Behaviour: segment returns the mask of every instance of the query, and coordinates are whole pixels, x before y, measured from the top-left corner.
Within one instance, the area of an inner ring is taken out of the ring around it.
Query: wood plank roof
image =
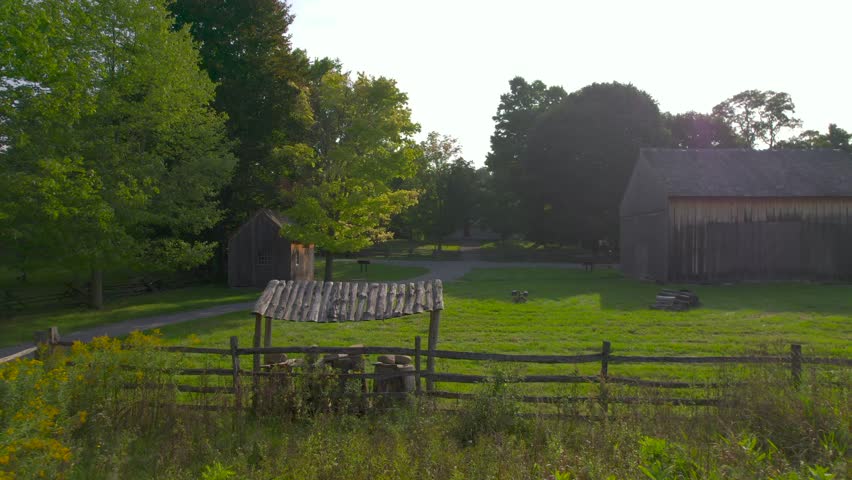
[[[271,280],[254,306],[253,313],[269,318],[302,322],[328,323],[333,322],[379,320],[443,309],[442,280],[432,280],[403,283],[368,283],[301,281]]]

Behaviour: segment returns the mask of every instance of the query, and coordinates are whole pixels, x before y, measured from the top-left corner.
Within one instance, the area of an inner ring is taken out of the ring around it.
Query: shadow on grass
[[[563,300],[574,296],[587,295],[599,295],[602,309],[619,310],[647,310],[654,301],[656,293],[663,288],[676,289],[687,288],[697,293],[701,299],[703,308],[726,311],[757,310],[768,312],[803,312],[852,315],[852,284],[774,283],[748,283],[732,285],[659,285],[626,278],[617,270],[606,270],[590,272],[575,269],[525,268],[508,268],[504,269],[475,269],[456,282],[448,283],[444,292],[457,297],[475,299],[504,300],[511,303],[511,290],[528,290],[531,299]]]

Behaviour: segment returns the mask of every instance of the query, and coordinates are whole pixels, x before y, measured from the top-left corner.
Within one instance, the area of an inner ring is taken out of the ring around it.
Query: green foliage
[[[237,473],[217,461],[214,462],[205,466],[200,478],[203,480],[227,480],[235,477]]]
[[[198,55],[186,30],[173,31],[168,11],[160,0],[95,2],[22,1],[4,2],[0,28],[12,54],[3,62],[2,117],[0,136],[5,144],[0,182],[0,208],[7,216],[0,225],[6,253],[22,268],[47,263],[92,270],[128,265],[172,269],[197,264],[209,258],[212,245],[196,242],[197,235],[222,218],[215,197],[228,178],[234,162],[225,133],[224,117],[209,109],[215,86],[198,67]]]
[[[670,147],[675,148],[735,148],[741,145],[740,139],[723,119],[716,116],[691,111],[679,114],[663,113],[663,119],[664,123],[670,134]]]
[[[99,337],[89,345],[75,344],[69,353],[49,356],[44,360],[20,360],[0,365],[0,429],[5,433],[0,438],[0,478],[70,478],[74,470],[82,465],[93,471],[111,472],[114,462],[123,460],[114,456],[126,443],[121,439],[164,427],[170,414],[160,407],[164,404],[174,404],[173,377],[167,372],[178,364],[181,357],[154,351],[152,347],[159,344],[159,338],[136,333],[123,342],[105,337]],[[139,385],[135,390],[126,388],[127,384]],[[79,455],[84,450],[89,455]]]
[[[558,86],[549,87],[539,80],[530,83],[521,77],[516,77],[509,81],[510,91],[501,96],[497,112],[493,119],[496,123],[494,133],[491,137],[491,149],[485,163],[491,175],[488,190],[491,196],[485,203],[488,207],[484,212],[487,224],[505,237],[513,233],[522,233],[527,231],[521,204],[525,188],[523,181],[525,174],[524,160],[527,154],[529,132],[541,114],[564,100],[568,96],[563,88]]]
[[[451,433],[463,445],[471,445],[478,441],[481,436],[507,435],[520,434],[525,432],[529,426],[520,415],[520,396],[515,386],[510,384],[513,378],[504,371],[497,368],[487,382],[479,385],[473,399],[463,404]]]
[[[795,107],[789,94],[782,92],[754,90],[746,90],[735,95],[716,105],[713,109],[713,115],[723,119],[740,138],[746,147],[754,148],[759,140],[771,148],[775,148],[778,134],[785,129],[793,129],[801,126],[801,121],[793,116],[795,112]]]
[[[794,137],[787,140],[778,142],[775,148],[786,149],[833,149],[842,150],[852,154],[852,134],[834,124],[829,124],[828,133],[822,134],[816,130],[807,130]]]
[[[188,28],[199,47],[202,67],[217,85],[214,105],[216,110],[227,115],[228,135],[238,143],[235,150],[239,162],[223,198],[229,210],[228,226],[234,226],[261,207],[268,207],[276,203],[282,175],[290,168],[272,154],[272,147],[283,137],[292,143],[303,138],[311,121],[311,111],[306,99],[307,86],[312,68],[304,51],[293,50],[288,32],[293,20],[289,4],[276,0],[260,0],[249,2],[235,2],[220,0],[176,0],[168,6],[175,17],[175,29]]]
[[[632,85],[616,83],[593,84],[569,95],[567,99],[541,116],[530,133],[528,153],[524,162],[526,214],[530,227],[527,239],[543,243],[594,242],[605,238],[614,243],[618,236],[618,215],[620,202],[641,147],[660,146],[666,143],[666,133],[657,104],[648,94]]]
[[[645,436],[639,441],[641,462],[639,469],[651,480],[696,480],[708,478],[700,473],[698,466],[690,459],[686,450],[679,444],[663,439]]]
[[[395,219],[396,229],[405,232],[409,238],[415,239],[424,238],[436,243],[437,250],[441,250],[444,237],[474,221],[478,213],[480,191],[476,170],[471,163],[461,158],[461,149],[455,138],[430,131],[426,140],[420,143],[421,156],[416,160],[418,171],[415,176],[402,183],[401,188],[419,191],[418,203]]]
[[[311,95],[314,119],[309,142],[281,146],[276,153],[293,167],[294,186],[291,191],[284,192],[286,202],[293,205],[284,212],[295,223],[285,226],[282,233],[306,243],[313,243],[330,254],[357,251],[391,236],[386,227],[391,217],[416,203],[417,192],[410,190],[394,190],[391,185],[395,180],[408,178],[414,174],[418,148],[410,137],[420,127],[411,121],[406,95],[399,91],[394,81],[383,77],[375,78],[360,74],[353,81],[348,74],[335,69],[324,74],[313,88]]]

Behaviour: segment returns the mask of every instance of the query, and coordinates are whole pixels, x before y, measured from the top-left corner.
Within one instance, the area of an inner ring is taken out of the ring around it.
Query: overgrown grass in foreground
[[[136,348],[123,350],[117,341],[102,339],[89,346],[75,346],[70,358],[14,362],[0,367],[0,478],[137,479],[159,478],[180,479],[454,479],[477,478],[514,479],[839,479],[847,473],[851,423],[848,413],[848,375],[837,384],[810,376],[798,391],[790,387],[789,380],[756,369],[746,385],[726,391],[727,406],[719,409],[687,409],[668,407],[630,407],[602,411],[593,404],[570,407],[561,418],[521,417],[515,390],[498,380],[480,386],[475,401],[457,404],[455,413],[437,411],[431,402],[398,405],[386,410],[354,415],[316,389],[282,390],[278,396],[283,404],[289,395],[303,395],[297,411],[236,415],[231,412],[200,412],[175,408],[180,398],[168,387],[175,378],[162,370],[181,367],[181,357],[151,350],[157,339],[135,334],[126,341]],[[143,385],[138,389],[122,388],[129,383]]]

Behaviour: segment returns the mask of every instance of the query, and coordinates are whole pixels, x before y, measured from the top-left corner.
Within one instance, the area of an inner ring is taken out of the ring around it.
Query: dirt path
[[[97,336],[107,335],[112,337],[126,335],[133,331],[144,331],[193,320],[212,317],[240,311],[248,312],[255,302],[246,302],[215,306],[202,309],[128,320],[99,326],[75,332],[60,332],[62,339],[88,341]],[[429,273],[406,280],[415,281],[437,279],[447,282],[458,280],[473,269],[480,268],[579,268],[578,264],[560,263],[500,262],[491,262],[475,260],[441,261],[421,261],[371,260],[377,264],[392,264],[428,268]],[[13,354],[32,346],[25,344],[16,346],[0,348],[0,358]]]

